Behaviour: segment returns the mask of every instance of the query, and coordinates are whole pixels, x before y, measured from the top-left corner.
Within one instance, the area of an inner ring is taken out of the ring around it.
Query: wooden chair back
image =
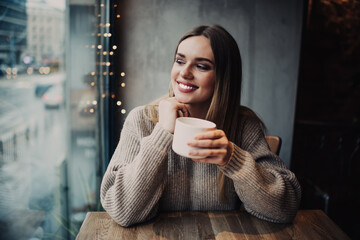
[[[278,136],[267,136],[265,137],[266,139],[268,144],[271,151],[276,154],[279,155],[281,147],[281,138]]]

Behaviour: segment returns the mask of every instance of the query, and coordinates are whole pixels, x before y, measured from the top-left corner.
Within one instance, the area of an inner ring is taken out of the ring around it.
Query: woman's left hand
[[[198,149],[191,150],[189,154],[193,156],[207,156],[206,158],[200,159],[192,159],[193,161],[212,164],[223,165],[227,164],[231,156],[233,150],[232,146],[223,130],[215,129],[200,133],[195,136],[194,140],[188,142],[188,146],[195,147],[200,148]]]

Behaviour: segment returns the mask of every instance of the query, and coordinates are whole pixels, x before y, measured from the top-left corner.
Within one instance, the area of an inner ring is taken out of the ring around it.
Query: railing
[[[38,125],[44,123],[38,119],[33,121],[29,120],[21,125],[9,130],[10,131],[2,132],[0,134],[0,167],[7,163],[10,163],[18,160],[19,159],[23,159],[22,157],[24,153],[23,149],[24,149],[31,144],[31,142],[37,139],[38,132],[42,127]]]
[[[38,132],[42,127],[39,125],[44,123],[38,119],[33,120],[29,119],[21,124],[5,131],[0,132],[0,194],[2,201],[0,201],[0,213],[5,215],[15,207],[22,208],[27,208],[28,202],[30,197],[31,171],[31,152],[29,150],[36,140],[39,133]]]

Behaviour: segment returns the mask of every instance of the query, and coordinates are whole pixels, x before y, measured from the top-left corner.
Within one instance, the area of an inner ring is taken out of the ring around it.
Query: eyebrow
[[[211,63],[213,66],[214,64],[210,59],[198,57],[199,58],[195,58],[195,60],[200,61],[205,61]],[[182,57],[182,58],[186,58],[186,56],[185,55],[181,53],[177,53],[176,55]]]

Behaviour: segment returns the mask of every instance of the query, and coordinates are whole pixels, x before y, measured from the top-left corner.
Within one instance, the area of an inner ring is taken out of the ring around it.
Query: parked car
[[[41,97],[42,97],[45,92],[55,84],[44,83],[46,84],[37,84],[35,88],[35,96],[40,98]]]
[[[60,84],[56,84],[48,89],[42,96],[42,100],[44,103],[46,108],[59,108],[64,102],[64,90],[62,85]]]

